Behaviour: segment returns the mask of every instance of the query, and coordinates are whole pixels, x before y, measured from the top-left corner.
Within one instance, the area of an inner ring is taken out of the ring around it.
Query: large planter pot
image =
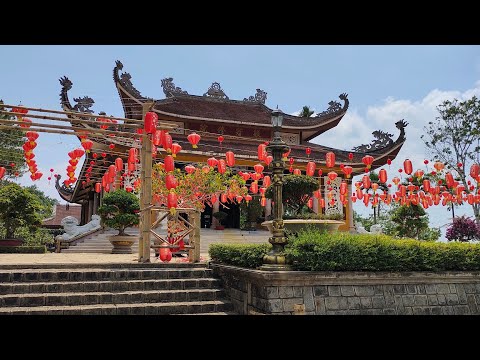
[[[112,254],[132,254],[132,245],[139,239],[135,236],[125,236],[115,235],[109,237],[109,242],[113,245]]]
[[[325,230],[328,232],[332,232],[337,231],[340,225],[344,225],[345,223],[344,221],[332,220],[317,220],[313,219],[309,220],[305,219],[291,219],[289,220],[283,220],[284,228],[290,232],[294,233],[298,233],[299,231],[308,227],[313,227],[319,230]],[[266,226],[271,233],[273,221],[265,221],[260,225]]]

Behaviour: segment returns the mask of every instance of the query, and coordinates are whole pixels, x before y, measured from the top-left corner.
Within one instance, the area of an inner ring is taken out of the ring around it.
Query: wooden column
[[[213,218],[213,213],[218,212],[219,212],[219,205],[220,201],[218,199],[217,202],[214,203],[212,209],[212,217],[211,228],[214,229],[215,229],[216,226],[220,225],[219,221],[214,217]]]
[[[348,184],[347,193],[348,191],[348,203],[346,209],[346,220],[348,228],[350,233],[354,233],[355,231],[355,227],[353,217],[353,209],[351,196],[352,194],[352,185],[351,180]]]
[[[149,135],[144,132],[142,136],[141,161],[141,185],[140,204],[142,210],[141,214],[139,248],[139,262],[146,263],[150,262],[150,240],[151,218],[151,209],[150,209],[152,197],[152,144]],[[153,101],[143,104],[143,113],[142,118],[145,119],[145,115],[153,105]]]
[[[91,221],[94,209],[94,196],[93,196],[90,194],[88,202],[88,214],[87,223]]]
[[[200,226],[201,222],[200,217],[200,211],[193,211],[189,213],[189,221],[191,217],[191,223],[194,227],[194,231],[189,235],[190,245],[194,244],[194,249],[189,249],[189,262],[200,262]]]

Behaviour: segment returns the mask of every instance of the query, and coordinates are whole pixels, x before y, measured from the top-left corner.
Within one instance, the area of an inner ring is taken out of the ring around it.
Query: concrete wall
[[[442,272],[438,273],[418,272],[392,273],[356,272],[268,272],[221,265],[210,263],[215,275],[221,279],[225,290],[234,306],[234,310],[240,314],[296,314],[319,315],[379,315],[383,314],[390,315],[461,315],[480,314],[480,272]]]

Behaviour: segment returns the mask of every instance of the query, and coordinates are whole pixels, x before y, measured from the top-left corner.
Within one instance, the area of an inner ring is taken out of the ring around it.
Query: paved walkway
[[[106,254],[84,253],[47,253],[45,254],[0,254],[0,265],[25,264],[68,264],[123,263],[130,263],[137,262],[138,255],[136,253],[130,254]],[[270,235],[268,231],[241,231],[237,229],[226,229],[222,231],[207,229],[201,229],[201,260],[208,260],[208,248],[211,243],[267,243]],[[181,262],[186,261],[186,258],[178,258],[174,257],[171,262]],[[159,262],[152,255],[151,262]]]

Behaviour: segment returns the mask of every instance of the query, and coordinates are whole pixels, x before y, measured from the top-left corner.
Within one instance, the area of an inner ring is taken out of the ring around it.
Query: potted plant
[[[227,212],[219,211],[212,214],[218,221],[219,223],[219,225],[217,225],[215,229],[218,230],[224,230],[224,227],[223,222],[228,216]]]
[[[314,191],[318,190],[319,184],[317,180],[311,177],[304,175],[287,175],[283,177],[282,200],[285,211],[283,219],[285,229],[294,234],[307,227],[312,226],[320,230],[325,230],[329,232],[336,231],[340,225],[346,224],[343,220],[343,216],[338,214],[327,215],[321,214],[316,214],[307,207],[308,200],[312,195]],[[262,225],[267,227],[271,232],[273,229],[273,220],[262,222]],[[264,195],[268,198],[273,198],[273,186],[270,186]]]
[[[139,217],[138,213],[140,209],[138,198],[132,193],[130,193],[122,189],[111,193],[108,193],[104,196],[102,206],[98,208],[98,213],[101,217],[103,224],[120,232],[116,235],[110,236],[108,240],[113,244],[112,254],[132,254],[132,249],[131,248],[136,239],[137,238],[126,233],[125,229],[139,224]]]

